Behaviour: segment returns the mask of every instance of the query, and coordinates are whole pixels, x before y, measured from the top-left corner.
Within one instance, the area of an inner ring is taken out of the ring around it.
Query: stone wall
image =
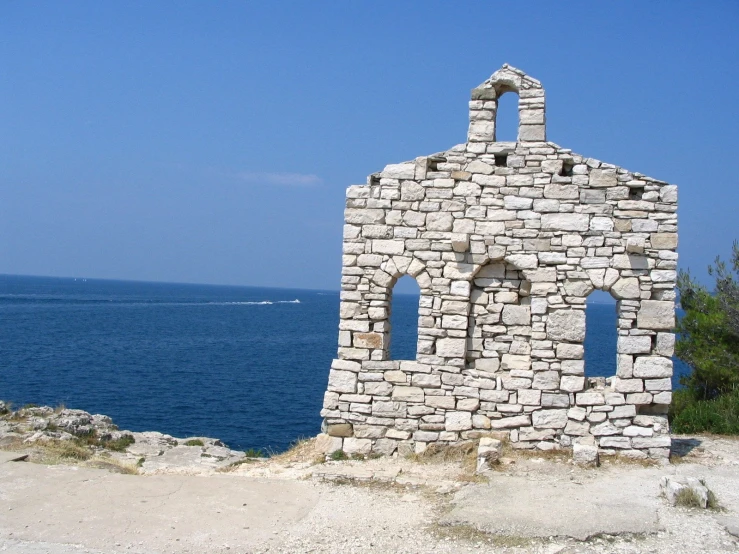
[[[677,232],[677,187],[576,153],[546,141],[544,90],[539,82],[506,64],[472,92],[468,141],[444,152],[393,165],[369,177],[368,184],[348,187],[345,215],[338,357],[332,363],[322,412],[324,427],[336,447],[350,452],[390,454],[420,452],[430,443],[451,443],[484,435],[492,430],[507,431],[515,447],[549,449],[586,443],[634,457],[668,457],[670,444],[666,414],[671,395]],[[608,379],[587,379],[584,374],[585,301],[594,288],[610,292],[618,301],[617,375]],[[421,288],[416,360],[389,360],[391,294],[397,278],[411,274]],[[518,142],[496,142],[495,123],[498,97],[506,93],[518,93],[520,122]]]

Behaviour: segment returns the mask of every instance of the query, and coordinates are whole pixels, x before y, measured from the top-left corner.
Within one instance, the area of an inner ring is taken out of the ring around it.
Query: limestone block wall
[[[338,357],[332,362],[322,413],[326,432],[347,452],[408,453],[422,451],[429,443],[451,443],[505,430],[515,447],[549,449],[581,443],[596,444],[600,450],[638,457],[668,457],[670,444],[666,414],[671,395],[677,232],[677,187],[579,154],[546,141],[544,90],[539,82],[507,64],[472,92],[468,141],[443,152],[390,166],[368,178],[368,184],[348,187],[346,200]],[[617,299],[618,331],[616,374],[610,379],[587,379],[584,374],[585,300],[594,289],[609,291]],[[417,354],[414,360],[389,360],[391,294],[396,280],[410,274],[420,286]],[[520,123],[517,143],[495,142],[496,101],[505,93],[518,93]]]

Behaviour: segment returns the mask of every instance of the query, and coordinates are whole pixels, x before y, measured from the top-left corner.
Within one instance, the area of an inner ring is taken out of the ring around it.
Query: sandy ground
[[[605,460],[599,469],[577,468],[564,458],[510,452],[502,465],[483,477],[473,475],[467,461],[385,459],[316,463],[309,444],[293,455],[239,465],[227,472],[200,468],[169,468],[152,475],[126,475],[95,468],[10,461],[17,453],[0,453],[0,552],[41,553],[319,552],[539,552],[543,553],[608,552],[739,552],[739,440],[714,437],[676,437],[676,450],[684,456],[666,467]],[[660,477],[675,474],[703,477],[719,499],[721,511],[670,507],[659,493]]]

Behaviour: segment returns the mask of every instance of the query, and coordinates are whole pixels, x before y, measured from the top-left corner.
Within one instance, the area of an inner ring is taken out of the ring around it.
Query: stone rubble
[[[346,197],[338,357],[332,362],[323,404],[324,432],[333,438],[330,448],[361,454],[407,455],[437,443],[453,444],[503,430],[515,447],[546,450],[582,444],[597,447],[600,453],[667,460],[671,448],[666,413],[671,400],[674,343],[677,228],[677,187],[599,160],[584,157],[546,140],[544,90],[541,83],[506,64],[472,92],[468,141],[443,152],[387,167],[369,177],[367,184],[348,187]],[[617,300],[617,372],[609,381],[586,379],[584,365],[585,299],[594,289],[609,291]],[[415,360],[389,359],[391,294],[396,280],[403,275],[413,276],[420,288],[417,353]],[[495,123],[498,97],[509,92],[518,93],[520,122],[518,142],[496,142]]]

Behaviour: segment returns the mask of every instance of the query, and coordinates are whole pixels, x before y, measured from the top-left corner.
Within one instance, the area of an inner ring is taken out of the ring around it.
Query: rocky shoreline
[[[166,471],[193,469],[220,470],[247,460],[246,452],[229,449],[221,440],[207,437],[195,437],[179,438],[155,431],[137,432],[119,429],[109,416],[89,413],[83,410],[42,406],[28,406],[13,411],[6,402],[0,401],[0,449],[25,451],[33,459],[48,461],[50,456],[58,458],[60,462],[67,461],[89,462],[98,466],[108,464],[110,469],[131,473],[151,474]]]

